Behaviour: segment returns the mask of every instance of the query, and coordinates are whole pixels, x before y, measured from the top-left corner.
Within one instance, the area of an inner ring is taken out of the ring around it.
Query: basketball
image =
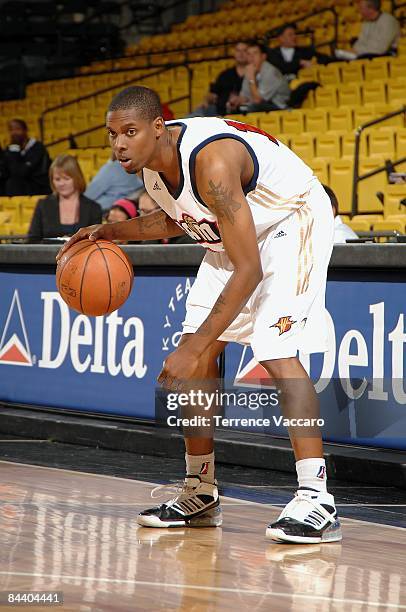
[[[127,256],[119,246],[107,240],[92,241],[87,239],[76,243],[65,253],[58,263],[56,275],[56,282],[59,293],[68,306],[77,311],[84,314],[94,316],[106,315],[116,310],[124,304],[130,294],[134,277],[132,264]]]

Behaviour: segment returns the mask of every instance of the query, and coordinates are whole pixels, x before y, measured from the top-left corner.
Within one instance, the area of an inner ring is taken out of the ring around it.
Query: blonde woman
[[[94,224],[101,223],[102,217],[102,211],[99,204],[82,195],[86,188],[86,183],[80,167],[75,157],[66,154],[57,156],[50,167],[49,174],[51,188],[53,193],[38,202],[31,223],[29,231],[29,238],[33,240],[74,234],[79,228]]]

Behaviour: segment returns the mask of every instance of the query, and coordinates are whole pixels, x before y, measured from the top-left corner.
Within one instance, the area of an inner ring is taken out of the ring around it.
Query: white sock
[[[327,492],[327,480],[325,460],[322,458],[307,458],[296,462],[296,468],[299,488],[303,487],[313,489],[320,492]]]
[[[185,454],[186,466],[186,471],[187,475],[199,475],[202,481],[209,483],[214,483],[215,478],[214,475],[215,466],[214,463],[214,450],[212,453],[204,455],[193,455]]]

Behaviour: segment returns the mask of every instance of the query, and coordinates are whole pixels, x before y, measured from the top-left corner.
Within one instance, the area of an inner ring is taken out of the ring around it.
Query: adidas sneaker
[[[203,482],[198,475],[187,476],[181,484],[176,487],[172,485],[164,485],[153,490],[151,496],[159,489],[175,489],[175,497],[159,506],[141,512],[136,519],[140,526],[160,528],[185,527],[216,527],[222,525],[222,518],[217,485]]]
[[[312,489],[299,488],[294,497],[283,510],[276,522],[270,524],[266,530],[266,537],[279,542],[285,542],[311,544],[338,541],[342,539],[341,526],[338,518],[333,496],[328,493],[321,493]]]

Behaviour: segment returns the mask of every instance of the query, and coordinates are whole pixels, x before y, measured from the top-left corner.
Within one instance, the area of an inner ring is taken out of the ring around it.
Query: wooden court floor
[[[0,591],[64,591],[63,609],[76,612],[156,610],[198,612],[226,611],[321,612],[333,611],[406,610],[406,529],[343,518],[344,538],[342,543],[301,546],[272,543],[264,539],[265,525],[281,511],[273,506],[223,497],[224,526],[219,529],[199,529],[160,530],[137,527],[135,516],[139,509],[151,506],[150,490],[154,485],[138,481],[0,461]],[[1,610],[26,610],[30,608],[0,606]]]

